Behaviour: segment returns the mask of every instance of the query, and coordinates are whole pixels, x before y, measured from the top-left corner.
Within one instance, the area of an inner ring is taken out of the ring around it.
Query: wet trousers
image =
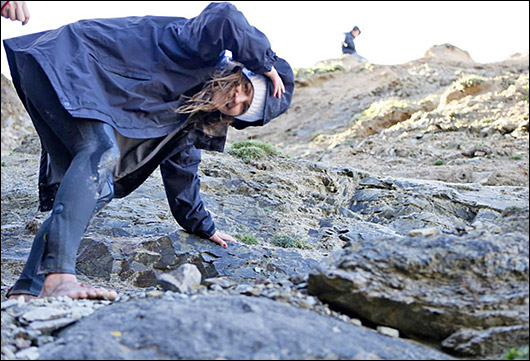
[[[42,225],[35,236],[29,256],[20,278],[10,290],[8,295],[21,294],[39,295],[45,279],[45,275],[51,273],[62,273],[75,274],[75,267],[77,252],[83,235],[93,215],[113,198],[113,171],[119,160],[120,154],[113,128],[104,122],[90,119],[74,118],[62,107],[56,94],[40,66],[33,60],[29,60],[20,67],[21,86],[26,96],[26,108],[38,133],[42,146],[50,156],[52,163],[50,168],[62,177],[55,197],[50,215]]]

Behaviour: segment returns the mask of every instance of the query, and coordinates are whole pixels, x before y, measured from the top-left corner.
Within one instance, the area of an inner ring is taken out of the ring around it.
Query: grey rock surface
[[[153,301],[138,301],[110,306],[97,312],[73,326],[61,332],[59,340],[41,348],[40,359],[214,359],[218,358],[231,359],[393,359],[397,354],[402,359],[451,359],[446,355],[420,345],[379,335],[374,331],[317,315],[311,312],[268,300],[237,296],[233,297],[210,297],[175,301],[160,299]]]
[[[495,220],[499,233],[474,230],[461,236],[443,235],[428,237],[405,237],[398,239],[371,240],[354,242],[328,260],[319,272],[310,274],[308,281],[309,292],[339,309],[367,321],[396,328],[403,334],[440,340],[446,349],[470,356],[492,355],[513,345],[528,343],[529,299],[529,288],[528,209],[508,209]]]
[[[194,348],[207,347],[210,340],[228,355],[237,353],[207,321],[235,306],[236,310],[224,329],[235,345],[245,345],[248,358],[272,354],[287,358],[293,355],[281,349],[283,330],[294,351],[307,348],[296,357],[357,358],[444,358],[434,348],[470,357],[501,359],[508,349],[528,340],[528,54],[496,65],[461,61],[462,55],[445,46],[431,50],[432,55],[403,65],[347,64],[341,70],[296,80],[297,90],[291,108],[277,121],[236,132],[230,129],[227,150],[235,139],[271,141],[283,153],[246,163],[229,154],[204,153],[200,169],[202,196],[219,229],[236,236],[255,236],[253,246],[235,242],[226,249],[188,234],[179,229],[169,210],[159,172],[155,172],[142,186],[125,199],[116,199],[95,216],[80,246],[77,269],[81,282],[119,290],[118,304],[68,299],[2,302],[2,359],[35,359],[46,345],[47,356],[63,351],[83,358],[97,346],[97,352],[130,355],[138,348],[138,357],[163,357],[150,343],[152,330],[163,351],[180,352],[155,329],[180,330],[178,337],[185,337],[189,328],[204,340],[200,345],[191,341]],[[12,87],[2,78],[2,201],[1,214],[2,296],[21,273],[35,233],[47,214],[37,214],[37,179],[40,142]],[[183,264],[192,264],[200,270],[203,283],[188,293],[162,292],[157,285],[158,277],[171,272]],[[114,320],[123,320],[132,333],[109,328],[96,336],[88,319],[97,308]],[[275,334],[265,333],[273,345],[243,343],[247,327],[254,336],[262,325],[284,327]],[[408,339],[391,339],[372,330],[391,327],[400,337],[419,336],[430,339],[426,350]],[[157,317],[132,319],[142,308],[152,313],[151,304],[159,305]],[[164,311],[175,315],[187,310],[185,325],[171,315],[172,325],[165,325]],[[266,319],[253,317],[258,312],[239,312],[240,301],[270,317]],[[298,322],[301,310],[311,314],[306,331]],[[298,248],[279,248],[277,237],[294,241]],[[286,332],[295,330],[314,343],[314,347]],[[319,272],[318,263],[331,255],[328,265]],[[212,307],[196,311],[193,302]],[[213,296],[221,310],[206,301]],[[290,304],[290,312],[279,308]],[[121,315],[109,315],[117,308]],[[182,310],[168,305],[184,305]],[[212,358],[224,356],[211,352]]]

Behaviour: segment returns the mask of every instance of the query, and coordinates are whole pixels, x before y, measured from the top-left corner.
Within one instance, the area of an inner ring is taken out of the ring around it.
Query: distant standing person
[[[361,62],[367,62],[367,59],[366,59],[357,53],[354,42],[354,39],[358,37],[361,33],[361,32],[358,26],[354,26],[352,30],[350,32],[346,32],[344,41],[342,43],[342,50],[343,54],[347,54],[356,56]]]
[[[22,25],[26,25],[29,21],[30,15],[25,1],[1,1],[1,13],[2,17],[8,18],[14,21],[21,21]]]

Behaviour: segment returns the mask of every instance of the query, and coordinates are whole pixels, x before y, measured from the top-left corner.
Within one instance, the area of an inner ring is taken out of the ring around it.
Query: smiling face
[[[218,109],[223,114],[231,116],[238,116],[244,114],[250,107],[254,93],[253,87],[250,81],[244,81],[231,90],[227,96],[219,92],[215,93],[213,97],[213,103],[219,104]]]

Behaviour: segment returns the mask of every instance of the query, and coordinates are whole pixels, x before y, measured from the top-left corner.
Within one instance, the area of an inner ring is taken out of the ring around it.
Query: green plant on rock
[[[353,119],[358,120],[370,119],[383,114],[393,111],[399,110],[403,110],[411,108],[411,104],[405,101],[397,99],[386,99],[388,100],[379,101],[372,103],[369,108],[365,109],[360,117]]]
[[[440,166],[444,164],[444,161],[439,159],[437,160],[432,164],[436,166]]]
[[[244,243],[248,245],[258,245],[259,243],[259,242],[256,237],[253,236],[249,234],[237,234],[236,233],[235,238]]]
[[[270,144],[266,142],[248,141],[242,141],[240,142],[235,142],[228,151],[228,153],[241,159],[246,163],[250,162],[250,160],[258,160],[270,155],[276,155],[280,153]]]
[[[307,247],[307,243],[303,240],[298,238],[295,238],[285,235],[278,234],[273,237],[272,243],[276,246],[284,248],[298,248],[303,249]]]
[[[465,89],[480,85],[480,84],[484,83],[487,79],[483,77],[477,76],[469,76],[464,78],[459,81],[459,86],[461,89]]]
[[[374,69],[374,68],[373,64],[369,63],[366,64],[359,68],[358,72],[371,71],[375,70]]]
[[[337,71],[344,71],[345,69],[342,65],[338,64],[334,64],[336,65],[331,65],[315,67],[311,68],[298,68],[293,71],[295,78],[298,79],[304,77],[310,77],[314,75],[329,73],[331,73]]]
[[[529,360],[529,345],[525,345],[527,346],[523,346],[516,348],[511,348],[508,352],[504,357],[504,360]]]

